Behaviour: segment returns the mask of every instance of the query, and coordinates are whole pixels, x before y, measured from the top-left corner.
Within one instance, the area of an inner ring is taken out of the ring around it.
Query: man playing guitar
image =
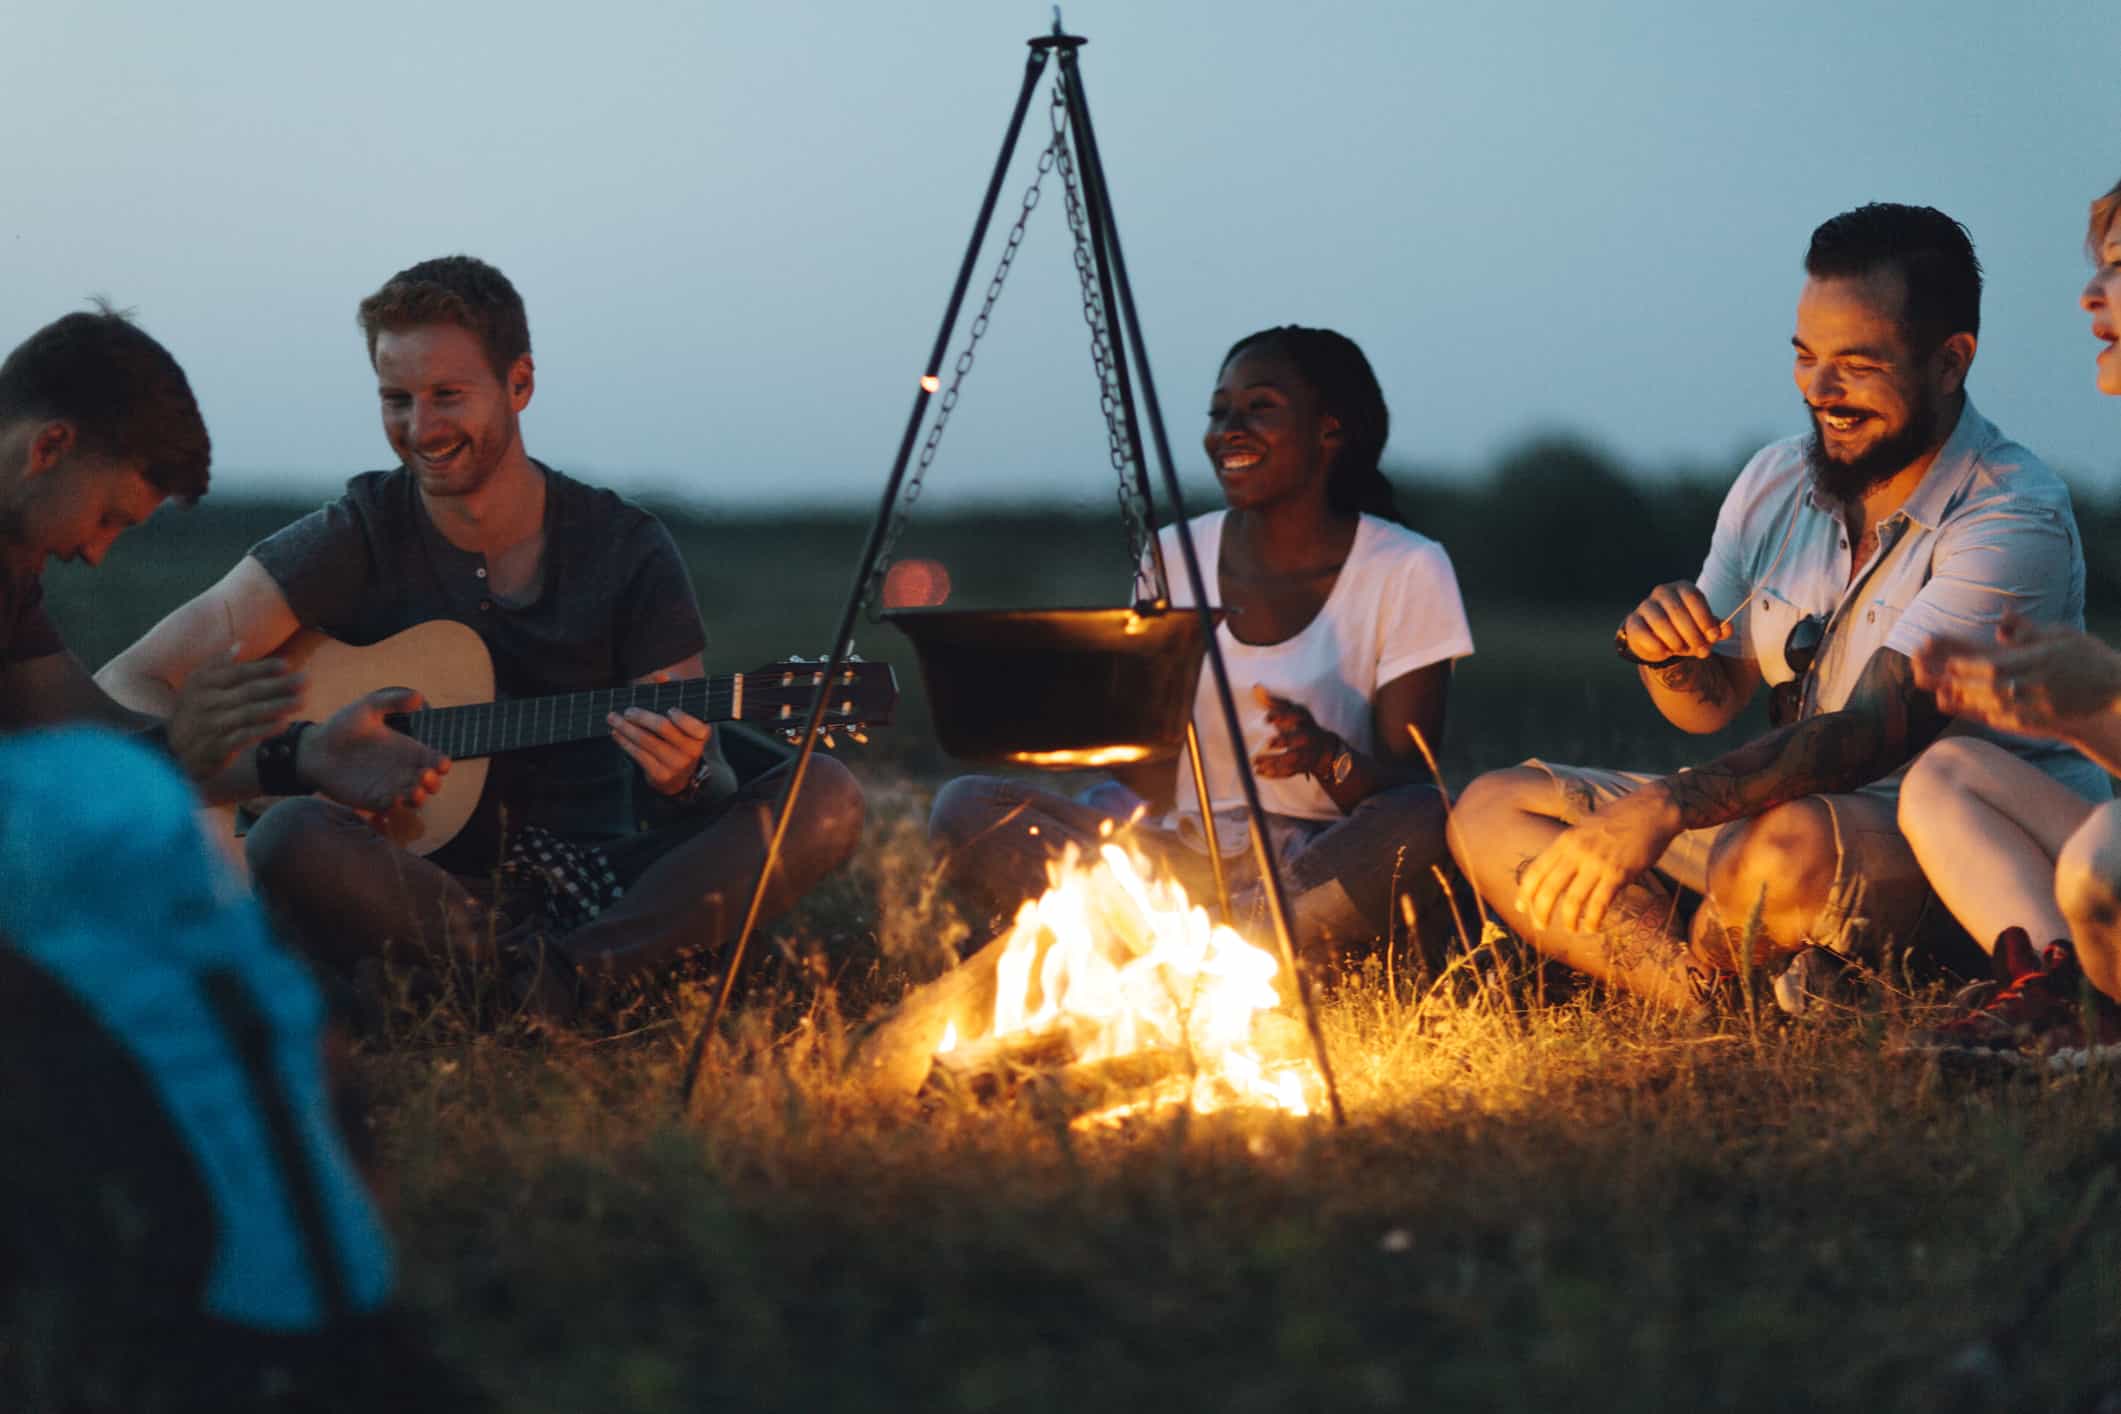
[[[501,271],[469,256],[448,256],[404,269],[359,306],[387,438],[400,466],[354,477],[343,496],[264,540],[212,588],[172,613],[98,675],[114,696],[147,710],[173,699],[196,669],[277,652],[303,628],[364,645],[439,618],[468,625],[486,645],[501,698],[528,698],[701,677],[704,633],[690,580],[666,529],[649,514],[528,457],[519,424],[536,382],[523,301]],[[709,726],[688,712],[631,706],[608,717],[609,735],[498,756],[473,822],[426,858],[399,847],[356,812],[307,795],[275,804],[249,833],[246,851],[258,891],[308,951],[342,966],[396,944],[528,957],[548,965],[564,981],[642,974],[690,947],[718,948],[741,926],[785,766],[738,787]],[[862,795],[838,761],[813,760],[767,903],[783,909],[848,858],[859,836]]]

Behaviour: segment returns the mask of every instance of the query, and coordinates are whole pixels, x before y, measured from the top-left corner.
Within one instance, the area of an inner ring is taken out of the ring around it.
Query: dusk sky
[[[427,256],[466,250],[499,264],[527,297],[540,380],[525,432],[534,456],[630,491],[707,503],[871,502],[882,482],[1021,73],[1024,39],[1051,24],[1048,6],[1030,3],[469,5],[13,4],[0,59],[11,132],[0,148],[0,344],[97,295],[129,307],[187,366],[215,437],[217,489],[323,494],[354,470],[388,463],[353,307],[392,271]],[[1968,224],[1990,276],[1973,395],[1986,414],[2084,485],[2121,493],[2121,404],[2095,394],[2088,320],[2077,307],[2086,203],[2121,175],[2121,55],[2110,5],[2052,0],[1766,5],[1543,0],[1518,6],[1073,0],[1065,21],[1090,38],[1083,69],[1174,443],[1189,474],[1203,472],[1200,420],[1221,350],[1254,327],[1290,321],[1337,326],[1368,349],[1396,416],[1390,462],[1467,470],[1541,430],[1577,429],[1634,466],[1735,468],[1752,445],[1802,428],[1787,349],[1805,239],[1821,218],[1872,198],[1934,203]],[[930,485],[934,501],[1043,495],[1103,501],[1108,477],[1058,190],[1040,208]],[[1014,211],[1044,130],[1032,128],[1003,201]]]

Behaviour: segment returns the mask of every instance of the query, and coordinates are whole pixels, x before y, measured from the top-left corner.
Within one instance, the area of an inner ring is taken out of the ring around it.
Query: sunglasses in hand
[[[1799,679],[1808,674],[1815,662],[1824,640],[1826,621],[1824,615],[1810,614],[1794,622],[1786,636],[1783,648],[1783,660]],[[1657,660],[1643,659],[1629,647],[1625,627],[1615,634],[1616,653],[1621,659],[1635,665],[1653,670],[1661,669],[1685,660],[1689,655],[1675,655]]]

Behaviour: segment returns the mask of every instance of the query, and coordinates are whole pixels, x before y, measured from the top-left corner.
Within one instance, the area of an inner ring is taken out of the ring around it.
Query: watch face
[[[1333,760],[1331,767],[1332,780],[1336,784],[1344,783],[1352,773],[1353,767],[1352,751],[1344,747]]]

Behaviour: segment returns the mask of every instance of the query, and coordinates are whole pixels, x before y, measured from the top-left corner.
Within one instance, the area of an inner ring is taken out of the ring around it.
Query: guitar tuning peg
[[[829,750],[836,748],[836,743],[832,734],[828,731],[820,734],[823,745]]]
[[[866,745],[869,739],[866,733],[858,728],[850,727],[846,729],[846,733],[851,740],[858,744]]]

